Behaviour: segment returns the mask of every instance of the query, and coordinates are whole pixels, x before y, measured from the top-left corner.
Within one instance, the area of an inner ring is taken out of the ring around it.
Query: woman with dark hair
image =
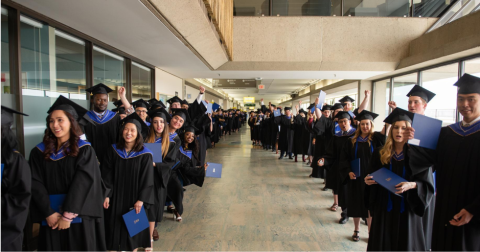
[[[354,218],[354,233],[352,236],[353,241],[357,242],[361,239],[359,235],[360,229],[360,219],[364,219],[370,223],[370,220],[367,209],[364,203],[364,198],[365,184],[363,180],[367,174],[367,169],[370,164],[370,159],[374,149],[383,146],[385,142],[385,128],[380,132],[374,132],[374,126],[373,121],[378,115],[364,109],[356,118],[359,123],[358,129],[355,133],[351,140],[346,142],[340,155],[339,173],[340,175],[339,179],[341,184],[346,184],[347,209],[348,207],[347,216]],[[351,166],[351,162],[359,158],[360,166],[360,177],[357,177],[353,171]]]
[[[148,131],[148,127],[135,112],[123,119],[118,143],[111,146],[101,166],[102,176],[108,188],[111,189],[104,202],[105,214],[106,237],[107,249],[119,251],[131,250],[136,251],[138,247],[150,248],[152,247],[149,229],[144,230],[132,237],[130,236],[122,216],[134,208],[137,214],[144,208],[146,213],[150,210],[151,204],[154,204],[154,177],[152,153],[148,149],[143,146],[143,141],[142,132]]]
[[[369,190],[364,191],[372,220],[367,250],[372,251],[426,251],[426,239],[424,234],[422,217],[425,213],[426,209],[434,194],[434,189],[431,171],[429,167],[411,169],[408,162],[409,158],[407,154],[408,147],[407,143],[408,139],[404,134],[407,128],[412,126],[413,113],[397,108],[383,121],[392,125],[385,144],[383,148],[374,150],[367,174],[364,180]],[[374,176],[369,175],[382,168],[386,168],[408,181],[397,184],[395,195],[377,184]]]
[[[148,209],[147,214],[150,224],[150,231],[151,235],[155,240],[158,236],[158,232],[155,228],[156,222],[162,222],[164,210],[164,205],[167,195],[167,186],[171,169],[176,162],[177,154],[179,147],[175,142],[175,138],[178,138],[177,134],[169,134],[169,129],[168,122],[171,118],[167,111],[160,107],[160,109],[149,111],[148,115],[152,121],[146,143],[152,143],[161,144],[162,152],[162,162],[158,163],[153,162],[154,170],[154,204]]]
[[[1,221],[1,251],[22,251],[23,231],[27,218],[31,195],[31,173],[30,168],[27,162],[19,152],[15,150],[17,146],[17,140],[11,129],[14,120],[13,116],[16,114],[27,116],[27,115],[6,107],[1,106],[1,191],[1,210],[2,214]]]
[[[102,180],[95,151],[89,143],[80,139],[81,131],[77,120],[81,120],[87,112],[87,110],[65,98],[60,96],[48,111],[45,134],[42,142],[32,149],[29,160],[32,173],[32,193],[31,216],[33,222],[42,222],[38,240],[38,250],[58,251],[105,250],[104,229],[102,204],[104,195],[102,188]]]
[[[191,184],[195,184],[200,187],[203,185],[205,175],[205,171],[208,165],[206,164],[201,164],[198,157],[200,148],[195,136],[198,129],[193,126],[186,126],[185,131],[181,138],[183,144],[179,147],[179,151],[177,155],[177,159],[180,160],[180,164],[174,167],[171,173],[170,179],[169,179],[167,191],[175,206],[174,217],[178,221],[182,221],[183,207],[183,187]]]

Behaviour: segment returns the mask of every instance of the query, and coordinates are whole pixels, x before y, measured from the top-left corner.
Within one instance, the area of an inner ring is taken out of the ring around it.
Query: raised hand
[[[202,86],[200,86],[199,89],[200,93],[203,93],[201,94],[205,93],[205,88]]]
[[[319,98],[318,97],[316,98],[314,103],[316,104],[314,105],[318,105],[319,103]]]
[[[396,108],[397,107],[396,102],[392,101],[390,101],[389,100],[388,105],[392,110]]]
[[[119,98],[120,97],[125,97],[126,93],[126,91],[125,87],[120,87],[118,91]]]
[[[370,90],[365,90],[365,95],[366,97],[370,96],[371,92]]]

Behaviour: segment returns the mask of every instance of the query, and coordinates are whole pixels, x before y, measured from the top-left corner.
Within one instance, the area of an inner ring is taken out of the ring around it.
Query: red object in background
[[[266,87],[263,85],[258,85],[258,89],[264,89]]]
[[[1,82],[5,82],[6,81],[5,74],[6,73],[2,73],[1,76]]]

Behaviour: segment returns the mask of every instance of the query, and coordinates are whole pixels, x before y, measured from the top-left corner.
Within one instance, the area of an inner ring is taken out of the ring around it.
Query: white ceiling
[[[384,73],[375,71],[368,72],[340,71],[211,71],[179,40],[138,0],[106,0],[98,1],[58,0],[14,0],[14,1],[99,40],[181,78],[210,78],[249,79],[260,77],[264,79],[264,85],[267,80],[274,80],[263,96],[268,97],[283,97],[298,88],[300,82],[312,79],[364,79]],[[225,91],[242,102],[244,93],[255,95],[251,90],[242,91],[229,89]]]

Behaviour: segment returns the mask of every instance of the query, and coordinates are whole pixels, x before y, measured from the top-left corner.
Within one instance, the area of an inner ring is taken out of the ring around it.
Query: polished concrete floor
[[[354,229],[352,218],[346,225],[337,224],[341,211],[333,212],[328,209],[334,203],[331,191],[321,191],[323,179],[308,178],[311,170],[303,161],[296,163],[288,159],[278,160],[278,154],[251,145],[249,129],[243,126],[240,132],[227,136],[218,143],[216,148],[208,150],[207,162],[223,163],[222,179],[207,178],[202,188],[190,185],[185,193],[183,221],[179,223],[173,220],[173,214],[166,214],[163,222],[157,228],[161,240],[154,242],[154,250],[181,251],[295,251],[303,250],[318,251],[365,251],[367,244],[367,227],[361,222],[361,242],[354,242],[350,239]]]

